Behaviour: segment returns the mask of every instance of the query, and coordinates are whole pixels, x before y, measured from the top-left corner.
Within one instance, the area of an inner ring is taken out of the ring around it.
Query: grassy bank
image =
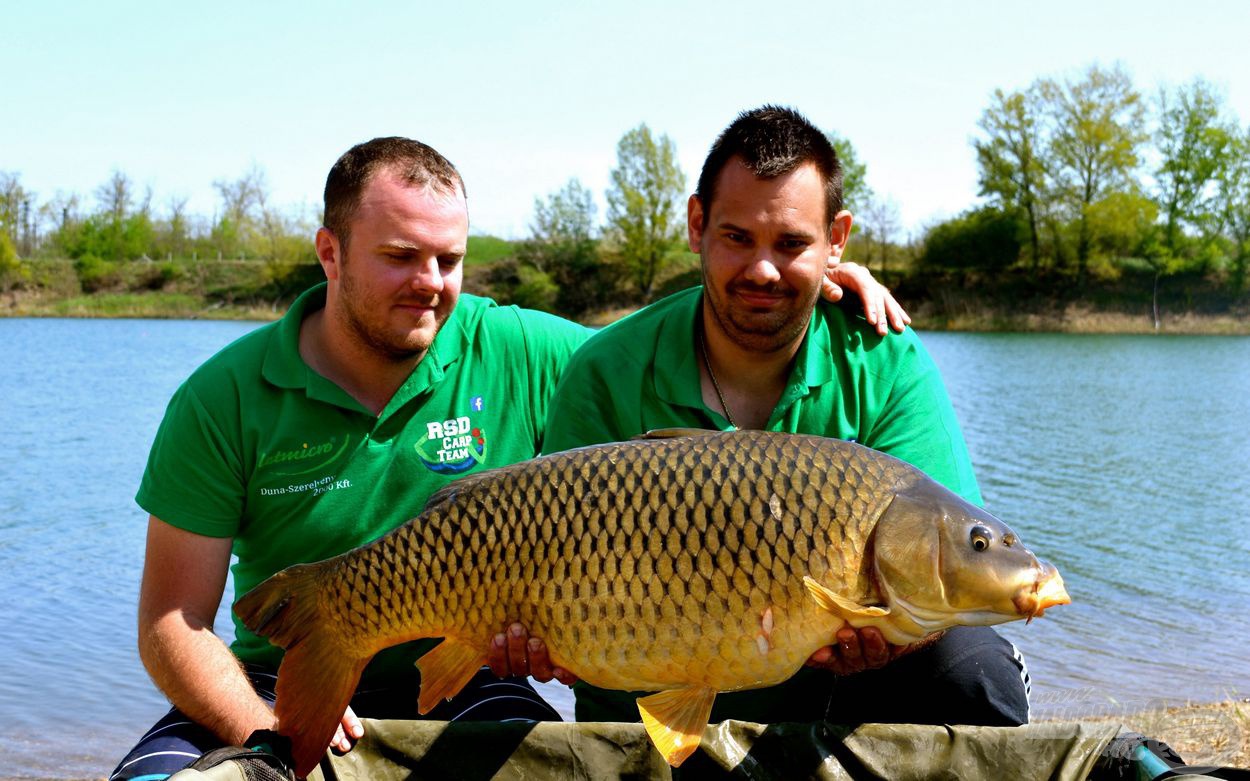
[[[920,330],[1126,334],[1199,334],[1250,335],[1250,294],[1233,295],[1226,287],[1202,276],[1174,276],[1162,281],[1156,294],[1152,276],[1125,273],[1114,279],[1091,279],[1080,285],[1064,275],[1038,279],[1022,274],[1004,274],[990,279],[967,275],[922,275],[905,271],[886,278]],[[267,320],[280,316],[299,292],[324,278],[319,265],[312,259],[285,264],[262,260],[175,260],[85,264],[68,260],[26,260],[19,275],[0,282],[0,316],[254,319]],[[472,236],[464,281],[466,291],[531,306],[550,305],[529,301],[513,276],[494,272],[516,268],[516,244],[492,237]],[[624,288],[577,317],[588,325],[603,326],[638,308],[637,299]],[[698,282],[697,256],[687,254],[657,281],[656,298]]]
[[[187,293],[102,293],[61,298],[14,294],[0,296],[0,316],[17,317],[118,318],[189,319],[269,320],[279,317],[286,308],[275,310],[272,306],[261,304],[228,304]]]
[[[1034,312],[995,309],[943,312],[926,302],[908,305],[916,329],[935,331],[1002,332],[1041,332],[1095,334],[1156,334],[1250,335],[1250,314],[1186,312],[1162,317],[1157,331],[1150,315],[1098,310],[1082,304],[1072,304],[1058,311]],[[0,317],[58,317],[271,320],[281,316],[289,302],[248,299],[229,301],[192,292],[104,292],[92,294],[60,295],[31,291],[11,291],[0,295]],[[637,306],[625,306],[587,314],[581,322],[597,327],[606,325],[636,310]]]
[[[1250,335],[1250,312],[1206,312],[1188,311],[1161,315],[1157,328],[1150,312],[1135,313],[1118,310],[1100,310],[1086,303],[1073,303],[1059,308],[1043,311],[1015,311],[998,307],[970,308],[952,312],[940,310],[929,302],[924,302],[910,310],[915,327],[922,330],[982,332],[1039,332],[1089,334],[1153,334]]]

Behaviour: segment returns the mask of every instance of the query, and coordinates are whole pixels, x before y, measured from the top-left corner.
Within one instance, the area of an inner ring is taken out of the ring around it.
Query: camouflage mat
[[[665,764],[639,724],[599,723],[495,723],[364,720],[366,735],[349,754],[326,760],[309,778],[324,781],[451,779],[514,781],[541,779],[924,779],[1001,779],[1073,781],[1087,778],[1100,752],[1118,732],[1118,726],[1050,723],[1014,728],[872,724],[841,726],[820,723],[767,725],[729,721],[708,726],[700,750],[676,770]],[[178,781],[256,778],[231,762],[208,771],[184,771],[172,777]]]

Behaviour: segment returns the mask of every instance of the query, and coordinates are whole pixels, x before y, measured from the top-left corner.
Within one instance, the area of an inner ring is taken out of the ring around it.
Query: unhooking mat
[[[828,779],[977,779],[1079,781],[1087,777],[1103,748],[1116,736],[1119,726],[1056,722],[1018,727],[985,727],[869,724],[846,726],[817,723],[762,725],[731,720],[707,727],[700,749],[679,768],[670,768],[655,750],[640,724],[584,723],[379,721],[364,719],[365,737],[346,755],[327,758],[309,778],[318,781],[449,779],[516,781],[540,779]],[[182,771],[170,781],[223,781],[248,777],[231,763],[206,771]]]

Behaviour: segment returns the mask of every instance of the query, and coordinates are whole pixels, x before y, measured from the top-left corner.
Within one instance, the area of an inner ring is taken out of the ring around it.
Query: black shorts
[[[561,717],[534,689],[528,679],[518,677],[499,679],[484,666],[455,698],[441,703],[425,716],[417,714],[417,692],[414,688],[359,689],[353,697],[351,707],[358,717],[381,719],[425,719],[449,721],[562,721]],[[186,767],[203,754],[224,745],[215,735],[174,708],[145,734],[109,776],[109,781],[159,781]],[[271,670],[248,665],[247,673],[257,693],[268,702],[273,703],[276,676]]]

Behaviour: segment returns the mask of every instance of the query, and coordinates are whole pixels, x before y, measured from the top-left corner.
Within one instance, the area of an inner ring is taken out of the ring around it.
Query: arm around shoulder
[[[240,744],[253,730],[274,727],[274,716],[265,702],[255,693],[238,660],[213,631],[214,618],[223,594],[231,551],[231,538],[215,538],[189,532],[150,516],[139,605],[139,652],[147,671],[173,704],[194,720],[210,729],[227,744]]]

